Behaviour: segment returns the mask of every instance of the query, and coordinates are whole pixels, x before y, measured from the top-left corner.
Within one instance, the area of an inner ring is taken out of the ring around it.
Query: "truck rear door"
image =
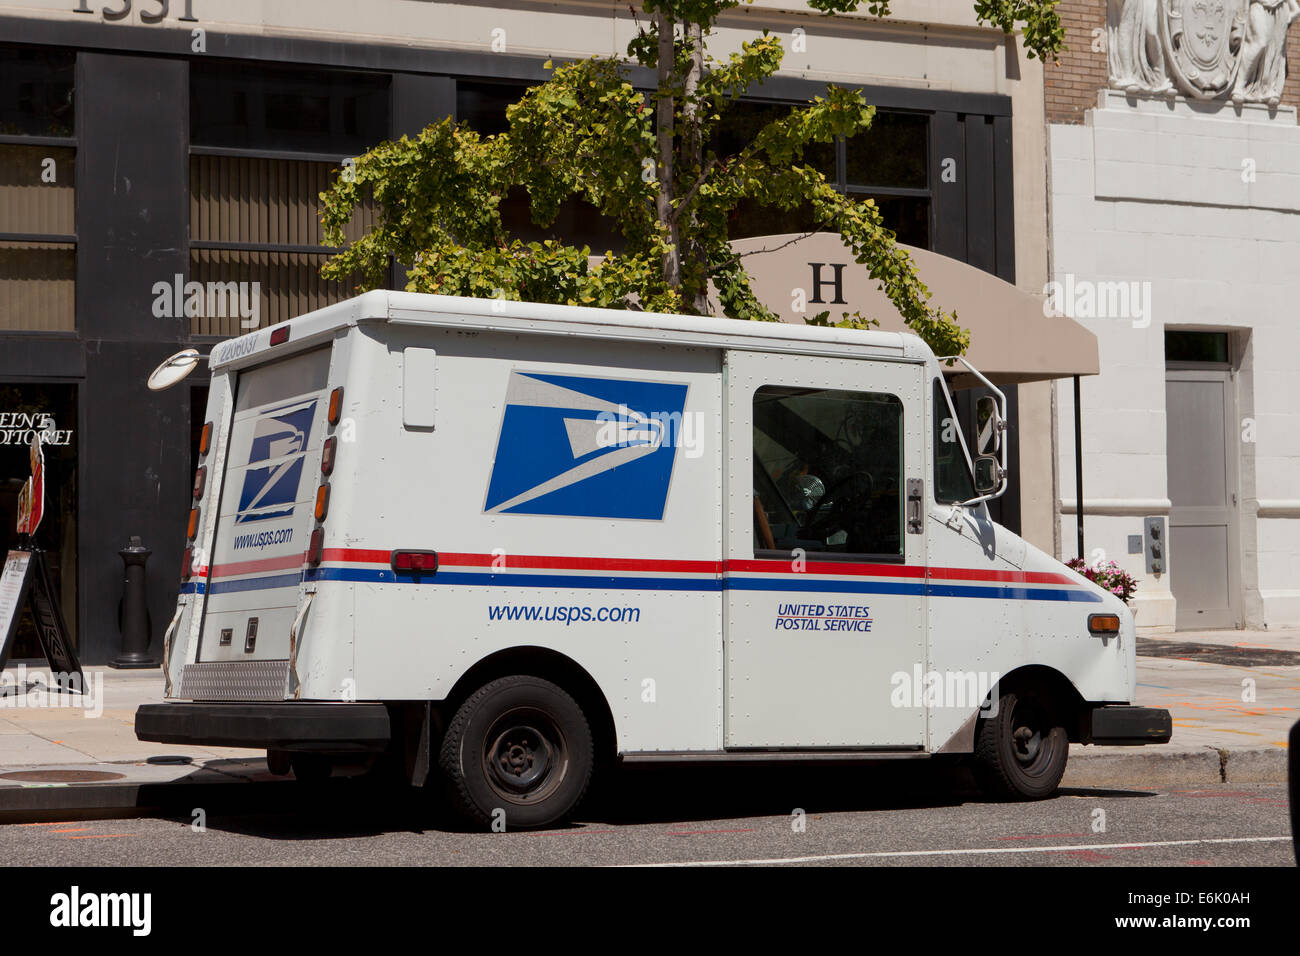
[[[327,346],[240,372],[236,386],[236,398],[207,585],[205,616],[197,657],[198,662],[288,662],[289,634],[300,598],[306,552],[314,524],[313,510],[328,406],[327,386],[331,349]],[[280,670],[269,668],[264,676],[274,683]]]

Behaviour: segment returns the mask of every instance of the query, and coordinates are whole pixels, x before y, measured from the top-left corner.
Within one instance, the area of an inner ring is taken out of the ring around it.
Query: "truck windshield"
[[[976,497],[969,462],[964,449],[960,432],[960,422],[954,410],[945,386],[939,377],[933,380],[934,434],[933,442],[934,456],[934,493],[937,502],[950,504],[969,500]]]

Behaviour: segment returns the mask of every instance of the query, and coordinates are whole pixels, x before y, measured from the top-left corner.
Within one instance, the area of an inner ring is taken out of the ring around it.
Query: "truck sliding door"
[[[726,681],[725,745],[729,748],[920,748],[925,742],[925,711],[911,685],[926,669],[924,605],[924,535],[918,532],[923,508],[907,501],[924,478],[924,380],[922,366],[900,362],[783,356],[733,351],[727,354],[727,597],[724,628]]]

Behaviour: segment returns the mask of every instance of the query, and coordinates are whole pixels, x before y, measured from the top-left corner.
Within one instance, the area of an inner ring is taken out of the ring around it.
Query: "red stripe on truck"
[[[216,578],[233,576],[257,572],[288,569],[300,567],[305,562],[305,552],[273,558],[260,559],[216,565],[211,568],[211,577]]]
[[[439,552],[439,566],[444,567],[489,567],[504,556],[504,570],[525,569],[668,572],[705,574],[754,573],[793,574],[790,559],[705,561],[529,555]],[[1083,580],[1077,576],[1046,572],[965,568],[926,567],[918,565],[806,561],[801,574],[871,577],[922,578],[1031,584],[1080,585]],[[324,549],[323,562],[389,564],[391,552],[367,549]]]

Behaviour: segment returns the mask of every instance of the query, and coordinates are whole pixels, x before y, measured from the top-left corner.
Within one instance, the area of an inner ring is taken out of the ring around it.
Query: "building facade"
[[[1055,305],[1098,334],[1102,374],[1082,387],[1085,557],[1113,559],[1140,578],[1137,625],[1150,631],[1218,627],[1295,627],[1300,621],[1300,438],[1294,423],[1299,387],[1290,360],[1300,347],[1300,127],[1300,78],[1286,71],[1300,62],[1300,5],[1292,0],[1244,0],[1240,3],[1196,4],[1173,0],[1062,0],[1071,51],[1045,73],[1049,127],[1052,276]],[[1072,395],[1060,392],[1058,406],[1062,539],[1071,543],[1076,529]],[[1146,528],[1166,526],[1167,542],[1154,568]]]
[[[379,142],[451,116],[487,133],[503,127],[505,105],[548,75],[544,61],[623,53],[637,26],[627,5],[579,0],[496,5],[408,0],[285,2],[261,0],[0,0],[0,480],[26,477],[25,436],[34,426],[57,437],[47,446],[47,517],[40,536],[59,578],[65,613],[85,662],[103,663],[117,652],[122,575],[118,552],[136,534],[149,546],[148,593],[155,642],[169,618],[179,578],[183,523],[206,394],[201,369],[180,387],[153,394],[142,383],[162,358],[187,345],[206,353],[220,340],[346,297],[352,288],[322,280],[318,196],[345,161]],[[782,74],[753,92],[735,120],[741,126],[817,94],[829,81],[859,87],[881,111],[873,131],[827,149],[818,161],[841,190],[875,198],[902,241],[970,264],[1026,291],[1039,292],[1048,278],[1043,68],[1001,32],[977,25],[970,2],[895,0],[892,18],[823,17],[792,0],[767,0],[728,13],[709,44],[719,57],[766,29],[783,37],[787,53]],[[1050,384],[1013,385],[1015,485],[1002,506],[1001,520],[1050,550],[1057,531]],[[598,241],[601,228],[575,210],[555,226],[560,238]],[[759,218],[736,225],[746,235],[792,232],[800,223]],[[10,536],[18,483],[0,484],[0,520]],[[505,215],[523,215],[512,198]]]

